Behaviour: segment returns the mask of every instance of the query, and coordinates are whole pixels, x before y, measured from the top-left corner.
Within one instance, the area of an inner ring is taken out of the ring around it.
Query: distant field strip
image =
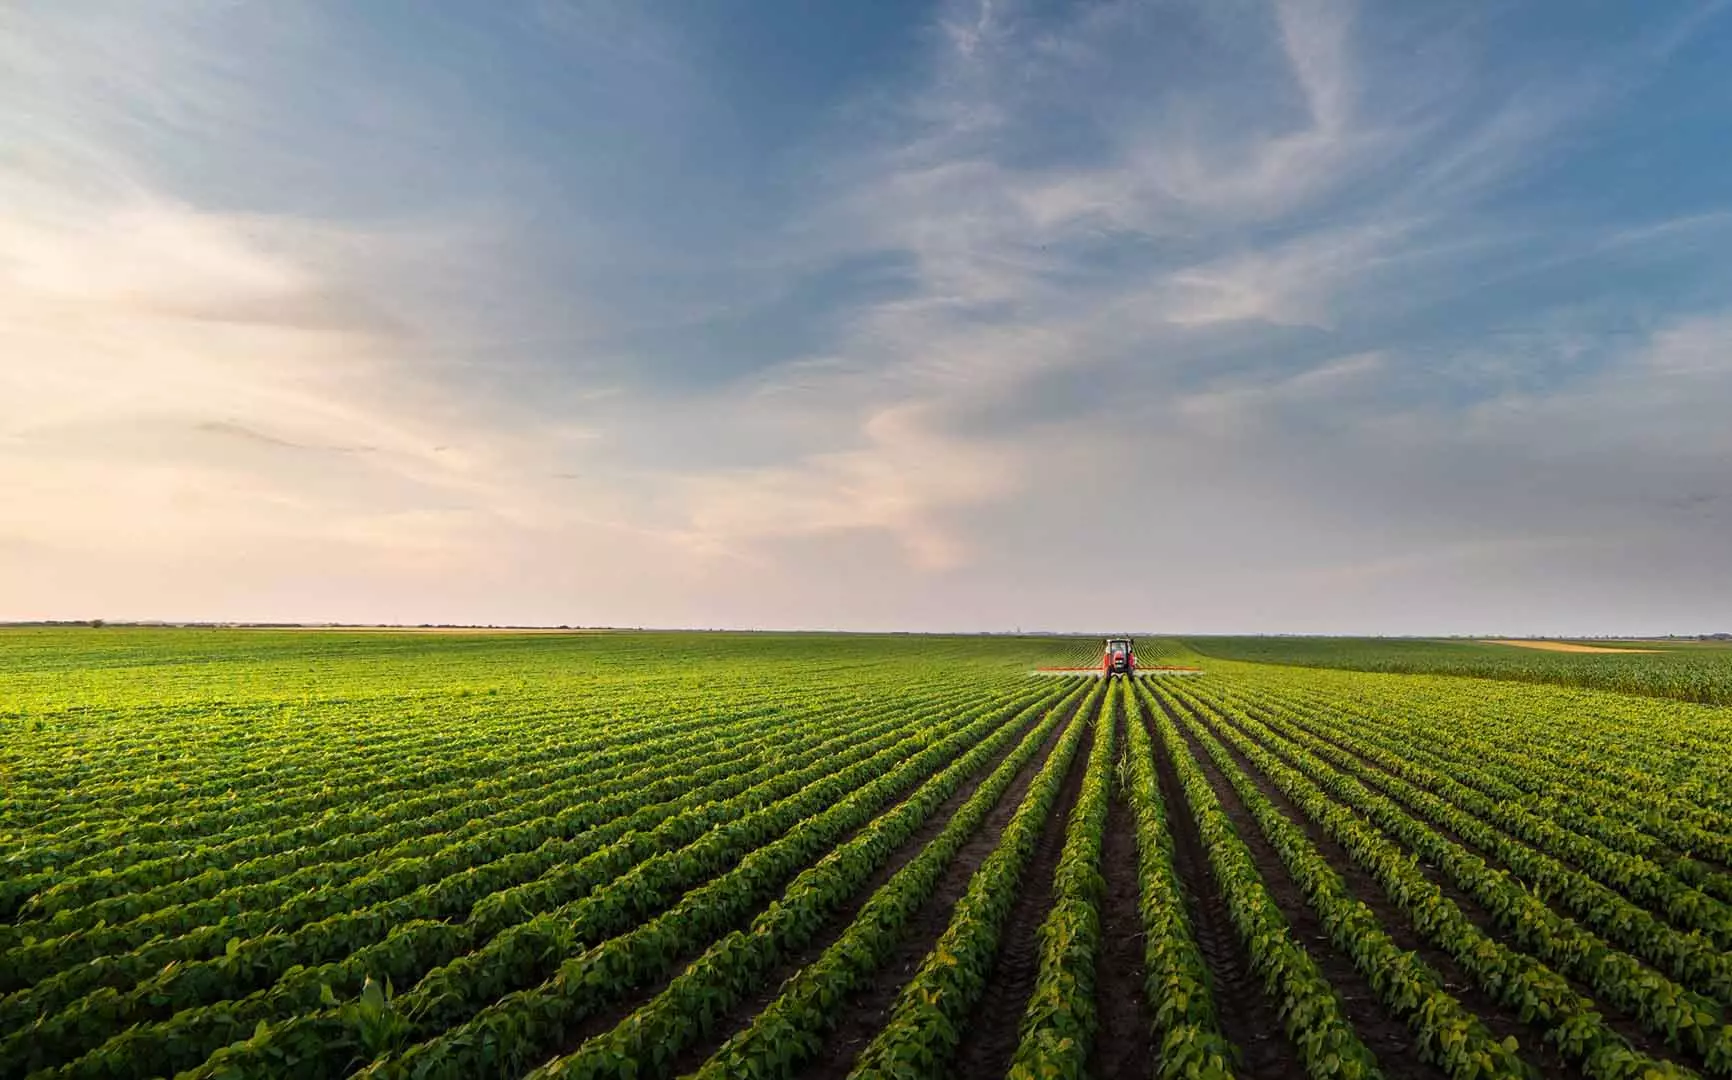
[[[1523,639],[1486,639],[1485,644],[1501,645],[1555,652],[1586,654],[1656,653],[1660,650],[1639,647],[1634,645],[1609,647],[1562,641]]]
[[[1169,641],[1139,642],[1139,656],[1203,671],[1121,679],[1030,677],[1098,649],[1098,640],[666,634],[423,635],[108,630],[17,632],[0,657],[0,1076],[46,1078],[746,1078],[1135,1077],[1732,1078],[1732,757],[1732,709],[1647,696],[1434,674],[1390,674],[1210,659]]]
[[[1380,638],[1214,638],[1187,638],[1185,644],[1199,654],[1213,659],[1390,673],[1448,675],[1587,688],[1707,704],[1732,705],[1732,642],[1669,642],[1585,644],[1517,639],[1495,640],[1439,640]]]

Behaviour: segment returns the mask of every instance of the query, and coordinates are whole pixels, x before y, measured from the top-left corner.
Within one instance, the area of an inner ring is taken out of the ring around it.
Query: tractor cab
[[[1132,638],[1107,638],[1104,646],[1102,668],[1105,675],[1133,675],[1135,670],[1135,656]]]

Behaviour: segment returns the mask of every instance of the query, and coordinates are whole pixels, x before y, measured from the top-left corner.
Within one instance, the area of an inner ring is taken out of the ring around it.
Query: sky
[[[1691,633],[1732,630],[1732,3],[1595,0],[1372,4],[1330,0],[829,3],[818,0],[526,0],[516,3],[25,0],[0,7],[0,617],[888,629],[1463,634]]]

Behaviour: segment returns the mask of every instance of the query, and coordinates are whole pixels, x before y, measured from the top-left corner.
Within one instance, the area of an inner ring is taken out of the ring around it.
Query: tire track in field
[[[1101,699],[1093,723],[1078,746],[1051,812],[1042,826],[1039,841],[1019,882],[1018,894],[1007,917],[984,994],[967,1021],[951,1067],[953,1074],[965,1077],[993,1077],[1005,1075],[1019,1041],[1020,1022],[1038,974],[1040,957],[1039,929],[1054,901],[1054,876],[1064,844],[1067,825],[1078,800],[1091,751],[1109,702]]]
[[[1068,716],[1055,726],[1045,745],[1024,767],[968,842],[964,844],[943,874],[933,894],[903,930],[903,938],[893,956],[873,973],[841,1008],[841,1016],[824,1041],[822,1051],[799,1075],[823,1080],[841,1080],[847,1076],[857,1055],[871,1042],[886,1021],[904,984],[912,977],[950,922],[952,910],[966,892],[973,874],[997,846],[1002,834],[1033,782],[1062,740],[1086,699],[1086,695],[1067,707]]]

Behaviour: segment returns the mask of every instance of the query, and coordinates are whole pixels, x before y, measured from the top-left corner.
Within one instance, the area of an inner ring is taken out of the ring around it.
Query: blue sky
[[[1357,5],[1334,0],[1126,3],[614,3],[135,3],[9,4],[0,19],[0,617],[225,618],[807,627],[1491,633],[1692,632],[1732,625],[1732,6],[1724,2]]]

